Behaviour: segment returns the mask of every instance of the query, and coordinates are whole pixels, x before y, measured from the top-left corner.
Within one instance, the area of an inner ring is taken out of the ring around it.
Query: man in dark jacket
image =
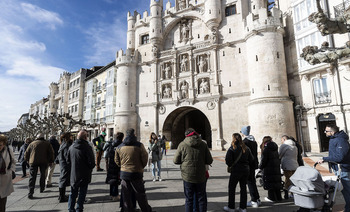
[[[331,124],[326,126],[324,133],[330,138],[329,145],[329,157],[324,157],[317,163],[330,162],[334,162],[340,164],[341,169],[340,172],[341,181],[343,186],[342,194],[343,194],[346,203],[344,212],[350,212],[350,168],[349,137],[344,131],[340,131],[338,126]],[[333,164],[332,163],[332,167],[334,171],[339,171],[337,165]]]
[[[105,138],[106,134],[107,133],[103,132],[99,136],[93,139],[93,145],[95,146],[96,156],[96,167],[97,171],[104,171],[102,170],[104,169],[100,168],[100,164],[103,154],[103,149],[105,142]]]
[[[40,168],[40,193],[44,192],[45,188],[46,171],[49,165],[53,163],[54,161],[54,151],[50,143],[44,139],[44,135],[41,133],[36,137],[38,138],[34,142],[30,143],[24,155],[26,161],[29,163],[30,167],[29,191],[28,197],[29,199],[33,199],[36,178],[37,176],[38,168]]]
[[[251,127],[249,126],[243,126],[241,129],[241,133],[243,140],[243,141],[247,147],[249,147],[250,150],[254,158],[254,169],[250,169],[249,178],[248,176],[247,183],[248,187],[251,198],[251,200],[247,204],[248,207],[254,207],[254,208],[258,207],[261,203],[259,194],[256,183],[255,170],[256,169],[258,169],[258,162],[257,147],[257,143],[255,140],[254,136],[250,135],[250,131]]]
[[[69,198],[68,204],[68,208],[70,212],[79,211],[83,211],[83,206],[85,199],[87,193],[88,185],[91,181],[92,171],[95,166],[94,156],[93,151],[87,140],[87,133],[85,130],[81,130],[78,135],[76,140],[70,147],[68,151],[68,159],[67,163],[71,166],[71,173],[70,178],[71,192]],[[77,203],[77,207],[75,210],[75,205],[77,196],[78,198]]]
[[[122,195],[124,203],[123,206],[124,211],[133,211],[134,207],[132,203],[132,194],[134,193],[140,207],[141,211],[146,212],[151,212],[152,210],[151,206],[149,206],[146,195],[145,190],[143,179],[143,174],[144,168],[147,164],[148,160],[148,154],[144,146],[141,142],[138,142],[136,137],[134,133],[134,129],[131,128],[126,131],[126,137],[121,145],[116,148],[115,161],[118,166],[121,167],[120,175],[122,191]]]
[[[194,194],[196,198],[198,200],[198,204],[197,208],[201,211],[207,211],[206,181],[206,165],[210,165],[213,161],[213,159],[209,150],[206,143],[202,140],[197,132],[194,129],[190,128],[185,131],[186,138],[180,143],[174,156],[173,162],[180,165],[181,173],[184,185],[184,191],[186,198],[186,204],[185,202],[186,211],[193,211]]]
[[[47,177],[46,182],[46,186],[47,188],[52,187],[52,183],[51,182],[54,171],[56,165],[55,163],[51,163],[48,168],[46,173]],[[58,154],[58,151],[60,146],[58,140],[57,140],[55,135],[52,135],[49,140],[49,142],[51,145],[54,151],[54,159],[55,161]]]

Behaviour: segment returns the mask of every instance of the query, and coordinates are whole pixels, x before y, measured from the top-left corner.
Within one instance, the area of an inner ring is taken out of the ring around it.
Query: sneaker
[[[41,188],[40,191],[40,193],[43,193],[45,190],[45,188]]]
[[[259,207],[259,206],[258,202],[250,201],[248,202],[247,203],[247,207],[251,207],[255,208]]]
[[[267,197],[263,198],[265,199],[265,201],[272,203],[273,203],[275,202]]]
[[[34,199],[33,194],[28,194],[28,199]]]
[[[21,178],[26,178],[28,176],[26,175],[22,175]]]
[[[242,209],[238,207],[237,207],[235,211],[238,212],[246,212],[247,210],[246,209]]]
[[[120,196],[119,195],[114,197],[113,196],[112,201],[120,201]]]
[[[93,201],[89,198],[86,198],[84,202],[86,204],[88,204],[92,202]]]
[[[232,209],[227,206],[224,206],[223,210],[229,212],[235,212],[235,209]]]
[[[52,186],[52,184],[48,184],[47,183],[46,188],[51,188]]]
[[[153,182],[157,181],[156,180],[156,178],[153,178]]]
[[[261,204],[261,200],[259,198],[257,201],[258,206],[262,205]]]
[[[159,177],[158,180],[161,181],[163,180]]]
[[[100,168],[98,169],[96,170],[98,171],[104,171],[104,169]]]

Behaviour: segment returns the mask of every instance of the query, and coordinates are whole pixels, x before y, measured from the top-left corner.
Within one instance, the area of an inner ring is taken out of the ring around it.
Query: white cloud
[[[63,21],[57,13],[46,10],[39,7],[35,5],[27,3],[21,3],[21,6],[23,10],[28,16],[37,21],[40,23],[44,23],[48,25],[52,30],[55,30],[56,29],[56,25],[63,25]]]
[[[24,13],[19,17],[20,8],[18,8],[19,2],[15,0],[5,0],[0,2],[0,8],[2,8],[0,15],[0,48],[2,51],[0,55],[0,97],[3,101],[0,105],[0,131],[6,131],[17,126],[17,121],[23,113],[27,113],[31,104],[32,104],[49,94],[49,84],[53,81],[59,80],[59,74],[66,70],[52,66],[47,59],[49,57],[44,43],[33,39],[27,31],[28,25],[36,25],[40,23],[48,24],[49,28],[54,30],[55,26],[63,23],[57,14],[42,9],[34,5],[28,4],[21,5],[27,12],[32,11],[36,15]],[[43,29],[41,33],[46,33]]]
[[[107,65],[107,63],[112,62],[115,57],[116,51],[121,48],[126,46],[126,18],[122,20],[116,19],[111,23],[97,23],[92,26],[87,30],[83,30],[87,35],[88,43],[91,45],[88,47],[86,47],[91,54],[87,54],[86,58],[89,64],[96,65],[96,64],[101,65]]]

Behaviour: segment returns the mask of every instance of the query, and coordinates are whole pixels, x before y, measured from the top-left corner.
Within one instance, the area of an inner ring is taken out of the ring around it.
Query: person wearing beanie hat
[[[250,133],[250,129],[252,128],[248,125],[249,126],[244,126],[241,128],[241,132],[244,136],[248,136]]]
[[[97,171],[103,171],[105,170],[100,167],[100,163],[103,155],[103,148],[105,144],[105,138],[106,134],[105,131],[102,131],[100,135],[92,140],[94,141],[92,142],[95,148],[96,154],[96,167]]]
[[[184,141],[180,143],[174,156],[173,163],[180,165],[181,173],[184,185],[184,191],[186,198],[185,207],[187,211],[193,211],[195,195],[196,199],[196,208],[200,211],[207,211],[206,181],[206,165],[210,165],[213,161],[213,159],[207,145],[201,138],[197,132],[194,129],[190,128],[185,131],[185,137]],[[193,160],[194,157],[198,160]]]
[[[241,129],[241,135],[246,146],[248,146],[254,158],[254,168],[250,169],[250,173],[247,182],[248,187],[251,198],[251,200],[247,204],[248,207],[252,207],[256,208],[257,207],[261,204],[260,197],[257,187],[256,182],[255,171],[258,167],[257,143],[255,140],[254,136],[250,135],[250,132],[251,128],[248,124],[248,126],[243,126]]]

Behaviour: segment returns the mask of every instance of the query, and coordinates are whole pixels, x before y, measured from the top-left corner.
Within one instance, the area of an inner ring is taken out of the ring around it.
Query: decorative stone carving
[[[155,45],[153,45],[152,48],[153,56],[156,57],[158,56],[158,47]]]
[[[184,99],[188,98],[188,90],[189,86],[187,82],[185,80],[181,82],[180,85],[180,99]]]
[[[199,93],[202,94],[208,93],[210,92],[209,88],[209,84],[208,79],[204,78],[202,78],[200,83],[199,84]]]
[[[169,63],[165,63],[163,69],[163,79],[170,79],[172,76],[172,72],[171,65]]]
[[[160,114],[164,114],[166,111],[166,107],[164,105],[160,105],[162,106],[159,106],[159,112]]]
[[[210,111],[211,110],[215,109],[216,105],[214,101],[210,101],[207,103],[207,107]]]
[[[186,44],[189,41],[193,39],[192,34],[192,20],[182,19],[179,24],[180,34],[180,43],[183,42]]]
[[[328,68],[326,69],[328,74],[331,76],[335,75],[334,74],[334,72],[333,68]]]
[[[187,55],[182,55],[180,62],[180,72],[184,72],[188,71],[188,65],[189,59],[188,61]]]
[[[170,87],[167,83],[165,86],[164,84],[163,91],[163,98],[171,98],[172,96],[171,87],[170,89],[171,84]]]
[[[179,0],[178,2],[178,6],[179,10],[187,9],[186,8],[186,0]]]
[[[199,73],[203,73],[208,71],[208,59],[206,55],[200,55],[197,59],[197,63],[198,71]]]

